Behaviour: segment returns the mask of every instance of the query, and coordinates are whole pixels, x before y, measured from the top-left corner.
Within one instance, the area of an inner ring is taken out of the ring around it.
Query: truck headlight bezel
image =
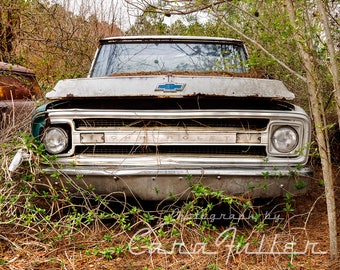
[[[44,144],[45,148],[46,151],[51,154],[54,155],[62,153],[66,150],[68,146],[69,138],[66,131],[62,128],[58,127],[48,127],[44,132],[42,139],[42,143]]]
[[[281,123],[283,124],[276,124],[271,126],[269,134],[270,134],[269,143],[268,153],[271,155],[284,156],[294,156],[294,157],[299,155],[298,150],[301,146],[301,137],[302,127],[298,125],[287,124]]]

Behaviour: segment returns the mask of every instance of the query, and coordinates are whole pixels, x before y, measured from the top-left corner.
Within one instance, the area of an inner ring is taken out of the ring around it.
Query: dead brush
[[[292,256],[275,254],[276,251],[292,251],[294,246],[293,241],[297,242],[300,251],[304,251],[306,243],[307,223],[314,208],[302,215],[307,217],[299,232],[294,231],[296,213],[290,213],[289,220],[285,219],[284,211],[281,220],[275,211],[284,206],[278,204],[269,212],[264,213],[253,205],[249,198],[229,196],[220,191],[212,190],[197,183],[190,187],[192,195],[191,200],[181,201],[172,196],[173,201],[153,202],[145,202],[127,199],[122,192],[98,196],[92,187],[80,188],[79,183],[83,181],[81,175],[74,181],[66,175],[61,175],[53,157],[45,154],[43,148],[27,133],[30,117],[26,117],[26,121],[7,127],[1,136],[0,207],[0,241],[5,244],[1,247],[4,257],[0,259],[0,264],[13,268],[45,268],[78,269],[84,261],[96,268],[102,265],[113,265],[123,268],[127,265],[147,269],[189,269],[222,269],[229,266],[234,269],[244,269],[246,260],[251,269],[267,269],[268,265],[274,268],[284,265],[290,267],[303,264],[305,259],[311,260],[312,256],[322,259],[325,254]],[[26,148],[33,157],[30,162],[24,164],[17,173],[11,174],[7,170],[15,151],[20,148]],[[39,167],[43,163],[47,163],[56,169],[52,179],[45,176]],[[271,251],[274,242],[278,250]],[[280,243],[276,240],[277,235],[283,239]],[[246,253],[259,251],[260,255]],[[324,245],[316,251],[324,251]],[[54,180],[60,183],[57,189]],[[286,224],[291,224],[288,232]],[[214,213],[217,207],[220,212]]]

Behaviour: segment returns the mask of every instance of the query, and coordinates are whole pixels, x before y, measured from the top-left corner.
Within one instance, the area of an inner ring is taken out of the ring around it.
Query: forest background
[[[284,227],[291,226],[292,217],[308,217],[296,223],[305,230],[310,226],[324,234],[322,240],[326,245],[328,255],[304,257],[300,260],[293,257],[282,259],[267,255],[264,259],[254,258],[247,265],[255,261],[258,266],[269,264],[280,268],[306,267],[307,261],[312,265],[337,265],[338,251],[336,196],[338,190],[340,134],[339,130],[340,108],[339,64],[340,52],[340,5],[337,1],[307,0],[301,1],[281,0],[255,1],[247,0],[153,1],[149,0],[123,1],[74,1],[62,1],[58,3],[41,0],[1,0],[0,5],[0,61],[23,65],[34,71],[44,92],[49,91],[59,79],[77,78],[86,76],[100,38],[118,35],[197,35],[229,37],[244,40],[247,44],[250,56],[249,68],[270,78],[282,80],[296,96],[296,102],[310,114],[314,127],[310,166],[316,167],[314,182],[319,192],[310,197],[310,205],[304,205],[304,215],[298,212],[299,204],[287,197],[282,211],[289,216]],[[123,243],[132,238],[125,226],[132,223],[124,219],[132,213],[120,212],[109,230],[93,207],[85,213],[73,212],[69,215],[60,210],[60,204],[65,205],[65,197],[59,196],[54,202],[50,197],[46,205],[38,207],[32,199],[33,185],[29,185],[30,189],[19,195],[13,184],[9,185],[8,162],[15,151],[23,143],[18,133],[8,132],[2,136],[1,179],[2,193],[0,197],[1,209],[7,213],[2,218],[0,238],[9,245],[2,250],[5,255],[0,263],[10,268],[33,254],[38,267],[49,265],[70,269],[79,263],[99,257],[104,260],[115,260],[119,263],[135,265],[137,258],[126,254],[128,249]],[[170,259],[164,262],[160,255],[154,257],[150,254],[141,260],[145,267],[165,267],[192,264],[196,256],[180,260],[172,254]],[[92,239],[90,247],[82,243],[83,249],[71,244],[74,239],[89,234],[83,230],[99,230],[97,222],[101,223],[99,236]],[[219,256],[226,256],[217,252],[218,256],[201,262],[207,268],[224,268]],[[152,221],[146,218],[150,212],[137,212],[133,225]],[[17,241],[13,232],[5,231],[9,228],[19,228],[26,234]],[[321,223],[310,223],[310,217],[320,203],[320,208],[318,213]],[[184,223],[172,221],[171,237],[167,238],[170,244],[176,227]],[[242,227],[245,238],[249,240],[254,230]],[[247,269],[242,263],[242,255],[233,262],[241,269]],[[10,221],[5,216],[11,211],[17,217]],[[50,223],[57,215],[61,216],[58,225]],[[72,257],[68,249],[59,248],[65,243],[73,250]],[[165,218],[164,212],[158,218],[165,224],[169,225]],[[110,233],[116,225],[121,229],[120,233]],[[23,247],[34,246],[35,250],[23,251]],[[96,218],[89,221],[89,214],[97,213]],[[38,235],[41,230],[46,234],[47,239]],[[287,206],[295,205],[295,212],[288,209]],[[114,236],[122,234],[127,238],[121,239]],[[24,129],[24,123],[22,128],[17,126],[13,130]],[[25,237],[31,234],[34,240]],[[37,104],[45,102],[38,99]],[[78,217],[79,225],[74,223]],[[203,229],[200,223],[199,231]]]

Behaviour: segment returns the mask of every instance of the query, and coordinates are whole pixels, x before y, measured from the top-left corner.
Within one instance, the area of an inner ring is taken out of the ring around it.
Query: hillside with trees
[[[86,76],[100,38],[117,35],[122,35],[122,32],[114,22],[99,21],[95,14],[88,16],[74,13],[66,10],[59,4],[51,4],[47,1],[4,1],[1,3],[0,18],[0,34],[1,48],[0,61],[8,62],[29,67],[36,73],[43,87],[51,87],[60,79],[82,77]]]
[[[201,186],[193,188],[193,201],[152,204],[118,199],[114,196],[97,196],[94,192],[82,190],[77,198],[72,197],[67,189],[56,190],[49,184],[43,193],[37,192],[35,184],[40,181],[39,166],[41,162],[53,162],[53,158],[44,156],[44,149],[33,140],[29,133],[30,114],[22,121],[1,131],[0,210],[0,265],[6,269],[241,269],[339,269],[338,233],[339,215],[340,130],[340,6],[337,1],[317,0],[303,1],[281,0],[257,1],[243,0],[175,1],[131,0],[119,1],[98,1],[99,6],[83,1],[78,9],[70,9],[71,2],[56,3],[45,0],[5,0],[0,3],[0,61],[23,65],[34,71],[44,92],[50,90],[59,79],[86,77],[100,38],[119,35],[188,35],[229,37],[244,40],[247,44],[250,57],[249,68],[267,78],[280,79],[296,96],[296,102],[308,112],[314,126],[310,163],[315,173],[311,192],[302,198],[289,197],[263,202],[252,202],[248,198],[227,196]],[[26,148],[37,157],[13,176],[7,169],[17,149]],[[131,25],[122,27],[122,14],[134,16]],[[216,221],[211,223],[212,212]]]

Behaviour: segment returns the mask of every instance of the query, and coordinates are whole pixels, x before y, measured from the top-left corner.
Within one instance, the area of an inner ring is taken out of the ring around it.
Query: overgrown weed
[[[0,211],[0,241],[4,242],[0,264],[9,268],[16,268],[24,264],[26,268],[36,268],[85,269],[114,264],[116,268],[123,267],[150,269],[214,269],[223,269],[230,264],[236,269],[247,267],[254,269],[267,269],[267,265],[285,265],[288,269],[303,264],[294,253],[294,247],[304,249],[305,240],[298,240],[307,234],[306,225],[299,228],[299,233],[290,225],[295,215],[294,198],[289,194],[279,203],[270,203],[265,207],[256,205],[247,197],[229,196],[220,191],[213,190],[200,184],[191,185],[191,199],[186,201],[173,200],[161,202],[143,202],[126,198],[123,193],[100,195],[90,188],[84,189],[77,185],[75,181],[67,178],[66,185],[56,188],[52,180],[42,173],[40,165],[47,162],[56,168],[55,179],[60,177],[54,157],[46,155],[42,146],[36,143],[25,129],[20,131],[2,133],[5,137],[1,138],[2,152],[1,156]],[[7,170],[15,150],[24,147],[33,158],[20,167],[18,173],[12,174]],[[276,246],[278,254],[270,252],[278,234],[284,239]],[[290,256],[283,252],[285,248],[291,252]],[[312,209],[302,215],[309,217]],[[284,246],[295,241],[296,245]]]

